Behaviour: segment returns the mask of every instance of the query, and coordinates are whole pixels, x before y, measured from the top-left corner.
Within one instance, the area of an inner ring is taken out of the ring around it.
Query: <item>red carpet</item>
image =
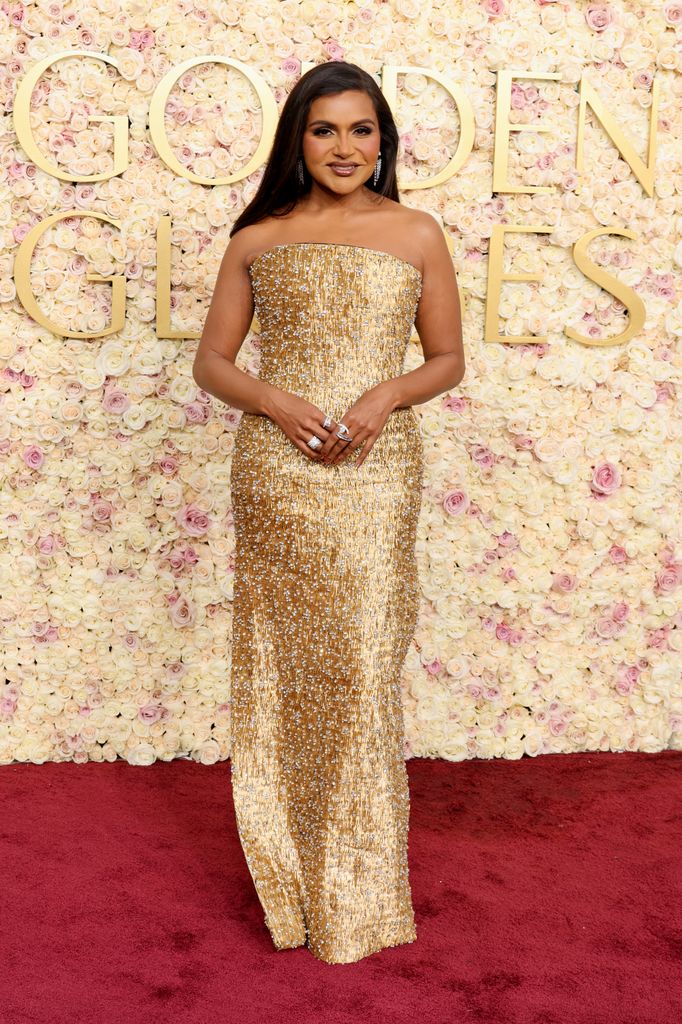
[[[455,763],[417,759],[408,760],[411,798],[410,867],[418,934],[416,943],[381,951],[355,964],[326,965],[305,949],[274,951],[237,838],[230,793],[229,761],[207,768],[182,759],[138,768],[123,762],[0,766],[3,901],[0,1018],[4,1024],[394,1024],[678,1024],[682,1006],[681,834],[682,752],[594,753]]]

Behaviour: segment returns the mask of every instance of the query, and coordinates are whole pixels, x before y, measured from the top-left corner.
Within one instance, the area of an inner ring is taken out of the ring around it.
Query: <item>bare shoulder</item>
[[[442,261],[448,254],[447,243],[439,223],[430,213],[417,209],[402,206],[399,214],[396,210],[394,218],[396,233],[402,240],[402,247],[405,248],[405,239],[409,250],[409,257],[424,274],[427,268],[440,258]]]
[[[430,213],[412,208],[409,212],[409,220],[406,226],[415,241],[421,248],[424,255],[433,254],[434,250],[447,245],[443,236],[441,225]]]
[[[263,250],[269,247],[272,230],[271,226],[266,222],[270,218],[247,226],[239,230],[229,241],[228,250],[232,260],[246,270],[254,258]]]

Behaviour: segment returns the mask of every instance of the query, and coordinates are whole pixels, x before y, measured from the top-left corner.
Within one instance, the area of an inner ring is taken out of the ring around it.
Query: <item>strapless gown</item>
[[[400,683],[401,670],[415,630],[419,589],[415,547],[423,474],[423,449],[416,415],[410,407],[393,410],[366,460],[357,468],[355,453],[334,466],[312,461],[266,416],[243,413],[237,428],[231,466],[231,488],[236,550],[231,667],[231,780],[239,839],[276,949],[306,945],[317,958],[332,963],[354,962],[380,949],[415,941],[416,929],[408,872],[409,787],[404,757],[404,725]],[[258,255],[249,268],[261,344],[260,378],[309,400],[338,421],[364,390],[401,373],[422,287],[421,272],[412,264],[378,249],[338,243],[304,242],[278,245]]]

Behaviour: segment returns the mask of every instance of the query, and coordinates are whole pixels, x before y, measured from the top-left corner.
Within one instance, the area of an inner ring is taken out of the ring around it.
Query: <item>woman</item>
[[[424,454],[413,406],[456,386],[464,372],[457,285],[447,245],[433,217],[400,205],[396,182],[397,130],[388,105],[372,77],[354,64],[334,61],[311,68],[295,85],[282,110],[270,157],[255,197],[233,225],[192,371],[201,388],[243,412],[235,437],[231,479],[236,548],[233,613],[231,778],[239,836],[275,947],[280,950],[305,944],[319,960],[342,964],[417,938],[406,861],[409,795],[404,758],[400,673],[416,623],[419,594],[414,539],[420,506]],[[261,366],[258,380],[235,367],[237,355],[256,310],[261,334]],[[401,374],[407,343],[416,322],[426,361],[412,372]]]

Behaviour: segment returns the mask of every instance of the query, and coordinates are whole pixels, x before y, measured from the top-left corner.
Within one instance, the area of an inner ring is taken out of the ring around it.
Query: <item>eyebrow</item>
[[[331,125],[332,127],[336,127],[333,122],[326,120],[321,119],[317,119],[309,123],[308,128],[318,124]],[[359,126],[359,125],[367,123],[373,123],[372,118],[368,117],[369,118],[362,119],[353,123],[351,127]]]

